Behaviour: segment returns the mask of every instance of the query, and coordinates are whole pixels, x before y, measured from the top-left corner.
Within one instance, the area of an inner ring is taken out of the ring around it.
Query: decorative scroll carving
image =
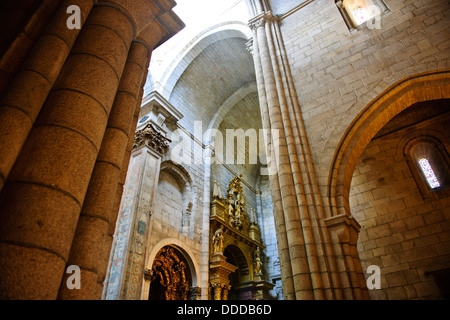
[[[142,129],[136,132],[135,138],[134,140],[133,149],[141,146],[145,145],[159,152],[159,153],[163,153],[169,146],[172,141],[164,136],[162,133],[155,129],[153,125],[149,123]]]

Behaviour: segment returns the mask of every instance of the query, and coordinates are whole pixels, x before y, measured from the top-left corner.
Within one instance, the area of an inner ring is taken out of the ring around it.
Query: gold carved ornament
[[[151,276],[151,281],[156,281],[157,277],[160,279],[160,283],[165,289],[165,300],[187,300],[190,287],[186,277],[186,271],[187,267],[184,261],[181,261],[173,248],[163,248],[155,259],[152,269]]]

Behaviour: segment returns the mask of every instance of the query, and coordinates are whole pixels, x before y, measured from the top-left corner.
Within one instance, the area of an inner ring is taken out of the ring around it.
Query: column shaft
[[[201,263],[202,267],[201,272],[201,280],[200,284],[202,289],[202,300],[208,300],[209,290],[209,270],[210,248],[210,213],[211,207],[210,203],[211,201],[210,197],[211,179],[211,159],[212,151],[209,145],[203,150],[204,172],[203,202],[202,225],[202,250]]]
[[[60,289],[59,298],[64,299],[100,299],[103,287],[103,282],[106,270],[107,259],[102,258],[111,247],[111,242],[105,242],[105,237],[112,219],[112,207],[118,184],[121,169],[137,103],[138,95],[149,57],[149,52],[143,45],[137,42],[133,42],[130,51],[118,89],[115,101],[113,105],[103,140],[92,175],[91,180],[83,205],[69,259],[68,265],[76,265],[80,267],[84,276],[81,290],[70,290],[63,284]]]
[[[71,30],[67,28],[66,21],[68,17],[66,10],[70,3],[80,6],[83,24],[93,5],[93,0],[65,1],[57,11],[46,29],[38,40],[21,69],[15,76],[0,102],[0,191],[2,190],[5,182],[21,150],[42,107],[52,87],[60,72],[79,33],[77,29]]]
[[[323,248],[323,255],[325,255],[325,261],[322,262],[327,264],[329,269],[324,277],[329,281],[330,289],[324,288],[325,294],[327,299],[342,299],[342,294],[340,287],[339,279],[337,273],[336,261],[333,255],[333,250],[331,244],[331,239],[325,221],[325,214],[316,174],[307,136],[295,87],[280,28],[280,23],[274,24],[275,36],[278,40],[281,62],[286,73],[287,82],[286,80],[288,95],[291,103],[293,114],[292,118],[295,119],[296,129],[298,132],[298,141],[295,142],[301,149],[301,153],[298,157],[303,157],[303,167],[301,171],[306,175],[306,178],[310,186],[312,207],[315,211],[314,217],[318,228],[318,233],[319,241]]]
[[[272,63],[272,68],[274,72],[276,87],[279,99],[279,104],[286,134],[287,146],[296,196],[299,209],[300,219],[300,223],[304,240],[309,272],[311,277],[311,284],[314,291],[314,299],[324,299],[323,288],[317,257],[316,244],[320,243],[320,239],[315,239],[312,228],[317,226],[315,207],[310,199],[306,199],[311,192],[311,186],[307,177],[307,169],[303,166],[305,154],[301,148],[301,143],[297,129],[298,124],[295,120],[295,115],[292,108],[288,108],[288,103],[282,79],[286,79],[286,74],[281,72],[277,57],[279,52],[275,49],[275,44],[278,40],[274,29],[277,27],[277,21],[268,20],[266,30],[266,36],[268,40],[268,46]]]
[[[6,298],[41,298],[56,299],[69,253],[81,209],[105,130],[110,110],[112,106],[133,35],[133,26],[130,19],[121,10],[108,6],[97,5],[91,12],[40,114],[39,120],[31,132],[11,172],[0,203],[2,210],[0,217],[0,252],[2,260],[0,271],[4,275],[0,280],[1,294]]]
[[[267,98],[264,84],[264,80],[261,63],[260,53],[256,28],[253,31],[253,51],[256,74],[256,78],[258,89],[262,120],[263,120],[263,127],[268,131],[268,135],[266,143],[266,149],[270,156],[268,156],[269,179],[273,205],[274,218],[275,226],[277,231],[276,233],[280,262],[283,287],[283,294],[286,300],[291,300],[295,298],[293,281],[292,280],[292,271],[290,263],[290,258],[288,248],[284,216],[282,212],[280,188],[279,187],[278,174],[276,170],[269,170],[273,166],[277,167],[275,154],[272,143],[271,128],[267,103]]]
[[[311,280],[309,276],[309,269],[305,247],[305,243],[300,221],[299,204],[297,200],[297,194],[295,190],[293,176],[294,171],[292,170],[290,157],[294,155],[289,150],[289,146],[292,145],[292,134],[285,131],[290,129],[290,124],[284,122],[277,94],[276,81],[270,55],[269,46],[263,21],[257,29],[257,38],[259,46],[262,68],[266,91],[269,111],[269,116],[271,123],[271,128],[279,131],[280,138],[278,146],[279,150],[278,161],[278,175],[282,201],[281,200],[285,220],[288,249],[290,253],[290,261],[292,268],[292,274],[296,297],[298,299],[312,299],[313,297]]]

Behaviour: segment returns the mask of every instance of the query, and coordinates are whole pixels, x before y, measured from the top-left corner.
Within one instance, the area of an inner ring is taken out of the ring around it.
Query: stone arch
[[[204,136],[203,143],[206,145],[210,145],[214,146],[215,139],[215,135],[225,117],[236,104],[237,103],[248,95],[254,93],[258,93],[257,89],[256,82],[246,85],[248,86],[243,87],[236,91],[221,105],[208,125],[207,130]]]
[[[161,165],[160,172],[166,172],[172,176],[177,182],[181,189],[182,199],[182,224],[181,229],[182,233],[186,235],[190,235],[193,231],[191,227],[192,225],[193,215],[195,204],[194,189],[192,185],[192,179],[186,169],[181,165],[176,163],[171,160],[166,160]]]
[[[236,37],[246,39],[246,40],[251,38],[251,31],[245,23],[238,21],[233,21],[229,22],[224,22],[213,26],[203,31],[193,38],[191,42],[182,49],[166,70],[161,79],[161,86],[164,90],[163,95],[167,98],[169,98],[178,80],[190,64],[205,48],[214,43],[223,39]]]
[[[327,201],[328,199],[328,217],[336,216],[345,214],[350,216],[349,195],[352,175],[358,160],[365,148],[378,131],[395,116],[405,109],[419,102],[450,98],[450,70],[439,70],[410,76],[396,83],[382,93],[360,112],[345,132],[334,155],[328,180]]]

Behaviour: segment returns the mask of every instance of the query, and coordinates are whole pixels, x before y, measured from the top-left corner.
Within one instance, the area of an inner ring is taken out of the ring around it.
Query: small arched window
[[[432,136],[422,136],[411,140],[405,145],[404,154],[412,173],[423,196],[426,198],[430,197],[433,192],[442,190],[450,186],[450,174],[449,157],[447,152],[441,142],[436,138]]]
[[[428,159],[424,157],[422,157],[418,159],[418,163],[425,178],[428,184],[431,189],[435,189],[441,187],[441,184],[435,174],[433,168],[432,168]]]
[[[380,18],[382,14],[389,10],[387,6],[383,0],[336,0],[336,4],[346,24],[350,31],[360,29],[363,24],[367,24],[368,28],[372,29],[381,27]]]

